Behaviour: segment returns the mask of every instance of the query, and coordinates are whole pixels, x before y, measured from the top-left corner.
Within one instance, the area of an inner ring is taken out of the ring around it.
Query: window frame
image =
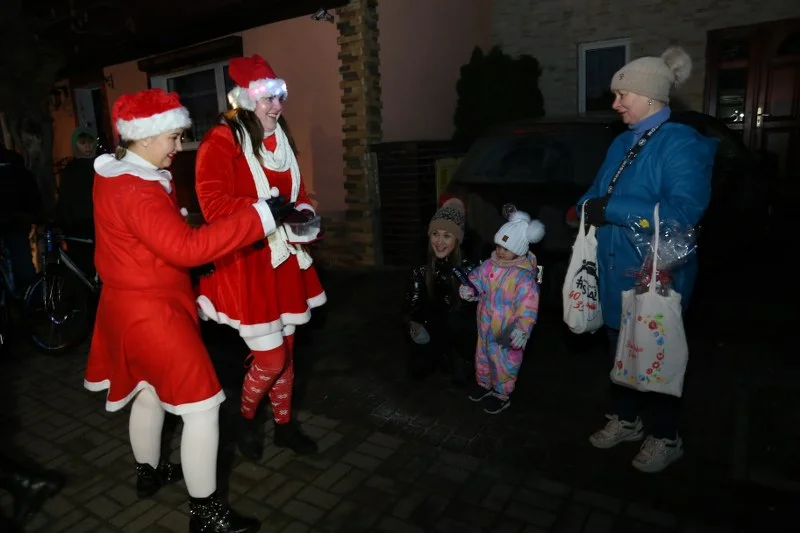
[[[179,70],[163,74],[150,76],[150,82],[151,88],[160,88],[165,91],[168,91],[168,82],[172,79],[205,71],[213,70],[215,75],[215,85],[217,96],[218,112],[222,113],[228,109],[227,95],[225,91],[225,87],[224,68],[228,66],[229,60],[225,60],[206,64],[191,68]],[[183,149],[196,151],[201,141],[183,142],[182,145]]]
[[[578,49],[578,114],[591,114],[604,113],[600,111],[586,111],[586,91],[587,87],[586,82],[586,56],[588,52],[611,48],[623,47],[625,54],[624,65],[630,61],[630,38],[626,37],[614,39],[597,41],[579,44]]]

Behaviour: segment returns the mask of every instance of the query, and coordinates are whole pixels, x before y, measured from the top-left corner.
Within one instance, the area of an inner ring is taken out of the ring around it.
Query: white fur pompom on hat
[[[669,48],[662,53],[661,58],[673,74],[674,77],[673,86],[677,87],[681,85],[690,77],[692,70],[692,60],[688,53],[682,47],[674,46]]]
[[[508,217],[509,221],[501,227],[495,236],[494,243],[518,255],[523,255],[527,253],[529,249],[529,244],[541,242],[545,234],[545,226],[540,220],[532,220],[528,213],[521,211],[514,211]]]

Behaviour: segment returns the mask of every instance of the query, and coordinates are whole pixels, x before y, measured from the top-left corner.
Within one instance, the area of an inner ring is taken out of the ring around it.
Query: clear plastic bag
[[[658,292],[665,295],[669,293],[672,282],[672,276],[671,272],[687,261],[690,256],[696,252],[697,242],[697,229],[691,225],[683,225],[673,220],[661,220],[658,251],[654,251],[654,229],[651,220],[629,216],[627,222],[627,233],[642,260],[641,268],[635,273],[637,292],[642,293],[647,291],[650,287],[654,252],[657,253],[658,267],[656,286]]]

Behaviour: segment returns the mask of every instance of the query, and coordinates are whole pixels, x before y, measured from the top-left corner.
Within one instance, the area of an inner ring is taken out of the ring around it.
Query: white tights
[[[219,437],[219,405],[209,409],[182,415],[183,425],[181,440],[181,459],[184,478],[190,496],[196,498],[206,498],[216,490],[216,471]],[[156,468],[160,460],[161,450],[161,435],[165,416],[165,412],[154,392],[149,389],[143,389],[136,397],[132,405],[129,423],[129,434],[134,457],[137,463],[147,463]]]

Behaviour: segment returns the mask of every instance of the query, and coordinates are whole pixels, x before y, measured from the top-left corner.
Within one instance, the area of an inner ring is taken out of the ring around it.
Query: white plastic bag
[[[585,201],[581,208],[581,218],[577,237],[573,246],[572,253],[562,290],[563,306],[563,319],[573,333],[593,333],[602,327],[603,323],[602,311],[598,291],[597,262],[597,241],[595,235],[596,230],[595,226],[591,226],[587,233],[585,229]]]

